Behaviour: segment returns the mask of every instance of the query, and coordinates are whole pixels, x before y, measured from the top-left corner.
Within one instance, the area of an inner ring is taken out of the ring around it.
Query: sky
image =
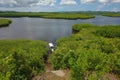
[[[61,11],[116,11],[114,12],[120,11],[120,0],[0,0],[0,11],[19,11],[24,12],[22,11],[29,12],[54,12],[58,11],[56,12]]]

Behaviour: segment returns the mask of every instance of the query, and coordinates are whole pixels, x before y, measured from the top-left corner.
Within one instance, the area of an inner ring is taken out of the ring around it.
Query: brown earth
[[[46,62],[46,65],[45,70],[46,70],[44,74],[40,74],[34,77],[32,80],[68,80],[69,72],[69,70],[53,70],[53,69],[50,63]]]

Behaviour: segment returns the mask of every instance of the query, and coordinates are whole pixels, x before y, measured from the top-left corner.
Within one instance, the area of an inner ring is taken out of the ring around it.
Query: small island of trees
[[[12,21],[8,19],[0,19],[0,27],[2,27],[9,26],[9,25]]]

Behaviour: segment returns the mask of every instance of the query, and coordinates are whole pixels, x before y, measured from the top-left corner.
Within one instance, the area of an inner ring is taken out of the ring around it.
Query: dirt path
[[[67,79],[69,75],[69,71],[67,70],[55,70],[53,69],[51,64],[47,61],[46,60],[45,73],[44,74],[40,74],[34,77],[32,80],[67,80]]]

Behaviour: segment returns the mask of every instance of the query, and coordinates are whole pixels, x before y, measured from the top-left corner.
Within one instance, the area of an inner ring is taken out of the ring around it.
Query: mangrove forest
[[[115,79],[118,80],[120,79],[120,31],[120,25],[108,25],[102,26],[94,25],[86,23],[81,23],[83,24],[77,24],[73,25],[73,34],[69,37],[65,37],[61,38],[56,41],[57,45],[57,47],[50,57],[50,61],[54,68],[54,69],[58,70],[59,69],[69,69],[70,71],[70,75],[72,75],[68,78],[71,80],[109,80],[109,77],[104,77],[108,74],[112,74],[118,77]]]
[[[39,40],[34,40],[36,41],[30,40],[0,40],[0,52],[1,50],[0,55],[0,80],[29,80],[34,76],[39,73],[43,73],[45,71],[44,68],[45,67],[44,60],[45,55],[46,57],[47,51],[47,43]]]
[[[49,63],[53,70],[67,70],[69,74],[67,80],[109,80],[111,76],[107,76],[105,75],[110,75],[114,76],[115,80],[120,80],[120,25],[96,25],[88,23],[82,23],[78,24],[74,24],[72,27],[72,33],[70,36],[66,37],[61,37],[56,39],[55,44],[54,51],[50,51],[48,44],[50,42],[38,40],[13,39],[11,40],[0,40],[0,80],[33,80],[33,78],[39,75],[44,77],[45,78],[41,80],[46,80],[44,72],[45,73],[47,72],[46,67]],[[0,12],[0,23],[0,27],[10,26],[9,25],[13,19],[11,20],[9,19],[16,17],[34,17],[38,18],[57,19],[70,19],[69,21],[73,20],[74,19],[86,19],[95,18],[96,15],[99,15],[113,17],[120,17],[120,13],[118,12],[91,12],[87,11],[89,12]],[[25,28],[30,31],[30,36],[32,35],[30,27]],[[37,29],[43,29],[38,27],[37,25]],[[29,23],[28,18],[24,18],[28,21]],[[4,17],[5,19],[1,19]],[[8,19],[5,18],[6,16]],[[11,30],[14,31],[14,29]],[[39,35],[38,32],[37,35]],[[19,27],[18,30],[20,29]],[[25,32],[23,29],[22,30]]]

